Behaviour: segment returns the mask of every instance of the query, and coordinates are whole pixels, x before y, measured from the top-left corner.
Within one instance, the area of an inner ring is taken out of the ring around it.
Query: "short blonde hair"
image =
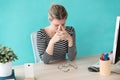
[[[65,8],[63,7],[65,6],[54,4],[52,4],[49,10],[48,17],[51,22],[53,19],[59,19],[59,20],[63,19],[67,19],[68,14]]]

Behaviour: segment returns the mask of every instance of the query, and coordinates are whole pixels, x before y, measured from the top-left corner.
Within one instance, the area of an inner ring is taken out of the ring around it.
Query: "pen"
[[[102,60],[104,60],[104,54],[102,54],[100,58]]]
[[[109,58],[108,57],[108,53],[104,55],[104,60],[108,60]]]

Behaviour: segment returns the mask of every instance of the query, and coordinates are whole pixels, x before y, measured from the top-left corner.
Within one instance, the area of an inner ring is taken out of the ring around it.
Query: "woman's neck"
[[[55,32],[55,31],[50,28],[50,26],[49,26],[45,28],[45,31],[47,35],[51,38],[54,36]]]

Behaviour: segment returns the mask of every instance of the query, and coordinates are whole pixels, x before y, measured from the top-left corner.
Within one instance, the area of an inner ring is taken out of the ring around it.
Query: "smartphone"
[[[24,68],[25,78],[34,78],[34,64],[32,63],[26,63],[25,65],[24,63]]]

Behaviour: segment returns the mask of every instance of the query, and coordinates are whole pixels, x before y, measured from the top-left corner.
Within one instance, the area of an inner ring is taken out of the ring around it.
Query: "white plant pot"
[[[0,77],[6,77],[11,75],[12,73],[12,62],[10,62],[3,64],[4,63],[0,63]]]

